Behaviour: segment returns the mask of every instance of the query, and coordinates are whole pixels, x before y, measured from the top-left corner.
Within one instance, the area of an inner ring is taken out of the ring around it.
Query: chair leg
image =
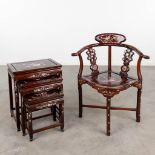
[[[82,104],[82,85],[78,83],[78,87],[79,97],[79,117],[82,117],[82,111],[83,113]]]
[[[141,97],[142,89],[138,89],[137,94],[137,101],[136,114],[136,122],[140,122],[140,115],[141,101]]]
[[[32,112],[28,110],[28,129],[30,141],[33,141],[33,135],[32,122]]]
[[[110,136],[110,110],[111,102],[111,98],[107,97],[107,103],[106,116],[107,114],[106,118],[107,120],[106,119],[107,129],[107,136]]]
[[[56,106],[55,104],[52,108],[53,117],[53,121],[56,121]]]
[[[61,124],[60,128],[62,132],[63,130],[64,132],[64,104],[59,104],[59,113],[60,117],[59,115],[59,121]]]

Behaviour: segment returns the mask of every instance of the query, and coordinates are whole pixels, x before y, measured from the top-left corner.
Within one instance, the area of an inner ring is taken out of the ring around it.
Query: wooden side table
[[[62,80],[62,73],[61,68],[62,66],[58,63],[51,59],[43,59],[41,60],[29,61],[27,62],[11,63],[7,65],[8,67],[8,75],[9,89],[10,105],[10,109],[11,117],[14,117],[16,122],[17,130],[18,131],[20,131],[20,110],[19,99],[18,84],[23,82],[24,80],[29,81],[33,81],[34,84],[38,83],[41,81],[58,80]],[[30,87],[33,85],[31,84],[26,84]]]

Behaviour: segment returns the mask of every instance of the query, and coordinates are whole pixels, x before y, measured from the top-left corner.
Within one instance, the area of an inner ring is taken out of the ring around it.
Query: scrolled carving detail
[[[86,53],[88,57],[86,58],[91,61],[90,62],[91,66],[90,64],[90,70],[93,72],[91,73],[93,77],[94,76],[95,76],[99,74],[98,68],[98,64],[97,66],[96,61],[97,59],[95,49],[92,48],[88,49],[88,51]]]
[[[130,63],[133,59],[134,52],[130,49],[126,49],[125,54],[124,52],[124,56],[122,60],[123,60],[123,65],[122,65],[120,74],[123,79],[126,79],[128,77],[128,73],[130,69],[129,65]]]
[[[119,94],[120,90],[104,89],[98,89],[98,92],[102,94],[103,94],[104,97],[112,97],[117,94]]]

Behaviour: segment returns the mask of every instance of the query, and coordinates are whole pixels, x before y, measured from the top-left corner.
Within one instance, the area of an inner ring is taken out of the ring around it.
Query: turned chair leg
[[[111,98],[107,97],[107,106],[106,113],[106,117],[107,121],[106,119],[107,129],[107,136],[110,136],[110,112],[111,102]]]
[[[142,89],[138,89],[137,94],[137,101],[136,114],[136,122],[140,122],[140,115],[141,101],[141,97]]]
[[[79,97],[79,117],[82,117],[82,111],[83,113],[82,104],[82,85],[78,83],[78,87]]]
[[[33,141],[33,134],[32,121],[32,112],[28,110],[28,129],[30,141]]]

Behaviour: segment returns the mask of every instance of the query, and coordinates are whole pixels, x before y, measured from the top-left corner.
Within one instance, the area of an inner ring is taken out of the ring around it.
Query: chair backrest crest
[[[106,44],[121,44],[121,43],[126,41],[126,37],[124,35],[115,33],[102,33],[104,34],[99,34],[95,36],[95,40],[99,42],[99,43]]]

